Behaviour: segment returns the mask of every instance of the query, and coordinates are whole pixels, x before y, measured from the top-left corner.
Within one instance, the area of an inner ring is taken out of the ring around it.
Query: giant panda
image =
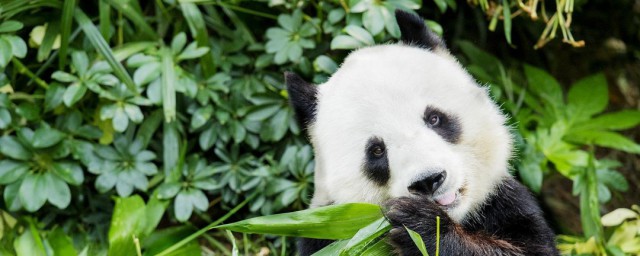
[[[363,48],[350,53],[337,71],[323,84],[317,86],[307,82],[294,73],[285,72],[285,80],[291,104],[298,119],[306,130],[315,153],[315,190],[310,207],[315,207],[353,202],[366,202],[383,206],[385,216],[393,226],[387,238],[399,255],[421,255],[405,229],[406,227],[420,234],[430,252],[435,251],[436,216],[440,216],[440,255],[557,255],[553,232],[543,218],[543,214],[535,199],[525,187],[510,175],[508,162],[512,154],[512,139],[503,114],[490,97],[486,88],[479,86],[446,49],[443,40],[426,28],[422,19],[417,15],[397,10],[396,18],[401,31],[401,42]],[[309,256],[333,241],[302,238],[299,243],[299,254]]]

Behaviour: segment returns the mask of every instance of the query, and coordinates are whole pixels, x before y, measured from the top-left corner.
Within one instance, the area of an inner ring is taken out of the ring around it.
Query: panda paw
[[[386,212],[385,216],[392,226],[392,228],[388,236],[391,242],[401,255],[419,255],[419,251],[406,230],[405,227],[419,233],[428,249],[435,245],[435,237],[437,225],[436,217],[440,217],[440,234],[442,238],[451,228],[452,222],[447,214],[438,204],[427,198],[419,197],[400,197],[388,201],[385,205]]]

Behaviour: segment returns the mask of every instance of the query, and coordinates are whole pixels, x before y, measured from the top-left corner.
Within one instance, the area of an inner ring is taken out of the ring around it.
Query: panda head
[[[395,14],[402,33],[401,43],[368,47],[352,52],[327,82],[317,86],[308,83],[293,73],[286,73],[285,78],[292,108],[306,129],[315,152],[315,191],[311,207],[335,203],[362,202],[381,204],[391,198],[406,196],[427,196],[442,206],[453,219],[460,221],[471,215],[493,191],[496,185],[508,175],[508,161],[511,154],[511,139],[504,117],[489,96],[487,90],[477,85],[474,80],[447,51],[442,40],[426,28],[422,18],[399,10]]]

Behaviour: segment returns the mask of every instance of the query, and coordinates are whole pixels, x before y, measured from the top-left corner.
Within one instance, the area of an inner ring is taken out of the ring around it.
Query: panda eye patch
[[[431,106],[427,106],[424,113],[423,119],[427,127],[433,130],[445,140],[451,143],[458,143],[462,130],[460,123],[457,117],[451,114],[447,114],[444,112],[436,108]]]
[[[377,137],[371,137],[367,142],[364,152],[365,154],[364,162],[362,166],[362,170],[365,175],[368,179],[381,186],[386,184],[390,177],[389,165],[386,147],[384,142],[381,138]]]

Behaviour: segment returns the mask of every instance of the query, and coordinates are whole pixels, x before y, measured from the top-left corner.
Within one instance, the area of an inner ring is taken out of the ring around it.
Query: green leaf
[[[84,174],[81,167],[77,163],[68,161],[58,162],[53,163],[52,168],[56,175],[68,183],[74,185],[81,185],[84,180]]]
[[[161,72],[160,67],[160,63],[158,62],[150,62],[141,66],[134,72],[134,76],[133,79],[136,84],[141,86],[146,84],[159,77],[159,76]]]
[[[0,129],[5,129],[11,125],[12,119],[10,112],[6,109],[2,108],[0,108]]]
[[[384,19],[382,15],[382,10],[384,7],[376,4],[372,4],[370,8],[362,15],[362,21],[365,28],[370,31],[372,35],[376,35],[380,33],[384,28]]]
[[[33,104],[29,102],[24,102],[20,104],[19,104],[16,109],[16,113],[20,115],[26,119],[30,121],[35,121],[40,119],[40,112],[39,105]]]
[[[383,217],[375,221],[359,230],[349,241],[346,246],[342,249],[341,254],[350,255],[368,255],[363,253],[380,240],[385,240],[383,235],[391,229],[390,223]]]
[[[171,42],[171,50],[173,55],[177,55],[182,51],[186,44],[186,35],[184,32],[180,32],[175,36],[174,37]]]
[[[3,197],[5,202],[5,206],[7,207],[9,211],[17,211],[21,209],[22,208],[22,204],[19,198],[19,191],[21,184],[21,182],[16,182],[6,186],[4,189]]]
[[[56,129],[44,126],[35,131],[34,137],[32,142],[32,146],[36,148],[46,148],[54,145],[58,143],[67,136],[66,134],[61,132]]]
[[[194,3],[180,2],[180,7],[189,27],[191,33],[196,40],[198,48],[207,47],[210,45],[209,38],[207,30],[207,26],[205,24],[205,20],[198,6]],[[205,77],[209,77],[215,74],[216,70],[216,64],[212,55],[206,52],[201,57],[200,63],[202,67],[203,71]]]
[[[35,212],[43,206],[46,201],[48,196],[45,190],[47,183],[42,174],[30,174],[26,175],[20,187],[19,194],[19,198],[25,209],[30,212]]]
[[[350,36],[344,35],[339,35],[335,37],[334,37],[332,41],[331,42],[331,48],[332,50],[339,49],[355,49],[364,46],[360,41]]]
[[[188,220],[192,213],[193,209],[193,205],[189,196],[186,190],[183,190],[179,193],[178,193],[174,200],[174,211],[176,219],[181,222]]]
[[[47,239],[55,255],[59,255],[70,256],[78,255],[73,245],[72,239],[67,235],[64,232],[61,227],[58,227],[48,234]]]
[[[22,177],[26,174],[30,167],[28,163],[24,162],[20,162],[7,159],[3,159],[5,160],[0,160],[0,185],[6,185],[14,182]]]
[[[565,136],[565,139],[569,141],[584,144],[598,145],[599,146],[616,149],[631,153],[640,154],[640,146],[633,141],[619,134],[614,132],[591,130],[585,131],[580,131],[569,134]]]
[[[129,120],[129,119],[125,112],[124,107],[117,107],[115,111],[114,116],[112,120],[114,130],[120,132],[122,132],[126,130],[128,126]]]
[[[157,194],[159,199],[169,199],[175,197],[182,187],[180,183],[178,182],[171,182],[169,183],[165,183],[159,186],[157,190]]]
[[[0,69],[4,69],[12,58],[12,48],[10,42],[2,37],[0,37]]]
[[[175,120],[176,116],[176,94],[175,89],[176,77],[173,59],[170,49],[163,47],[160,52],[162,64],[161,68],[162,72],[162,78],[161,82],[162,88],[162,102],[164,113],[165,118],[165,122],[171,122]]]
[[[317,71],[321,71],[328,74],[332,74],[338,69],[338,65],[330,58],[324,55],[319,55],[314,62],[314,67]]]
[[[39,236],[39,234],[34,234],[31,229],[26,229],[25,232],[15,239],[13,245],[17,255],[40,256],[46,256],[47,254],[42,244],[38,244],[37,240],[34,236]]]
[[[51,52],[55,43],[60,43],[60,36],[59,38],[60,30],[60,22],[51,22],[46,25],[46,30],[43,37],[42,41],[38,50],[36,58],[38,62],[42,62],[46,60],[51,54]]]
[[[382,213],[380,207],[372,204],[356,203],[334,205],[293,212],[253,218],[246,220],[215,227],[233,231],[251,233],[269,234],[324,239],[345,239],[353,237],[359,229],[382,217]]]
[[[192,42],[194,43],[189,44],[185,50],[181,53],[178,55],[177,59],[179,60],[183,60],[192,59],[200,57],[204,55],[209,51],[209,47],[197,47],[196,42]]]
[[[577,119],[585,119],[595,114],[602,112],[606,107],[608,103],[608,95],[607,82],[604,74],[600,73],[583,79],[573,84],[568,93],[567,99],[568,101],[568,106]]]
[[[213,146],[217,139],[217,136],[218,132],[214,126],[210,126],[210,127],[206,129],[200,134],[199,139],[199,144],[202,150],[206,150],[205,151],[209,149]]]
[[[10,20],[9,20],[0,24],[0,33],[4,33],[13,32],[17,31],[23,28],[23,24],[21,22]]]
[[[145,208],[145,203],[139,196],[135,195],[127,198],[115,198],[116,203],[114,208],[108,235],[109,241],[109,256],[126,255],[131,255],[136,253],[133,237],[139,237],[142,229],[146,225]]]
[[[64,95],[63,96],[63,101],[67,107],[71,107],[83,97],[87,90],[87,88],[81,84],[79,83],[75,83],[66,88]]]
[[[45,98],[44,102],[45,108],[45,112],[51,111],[57,107],[61,104],[63,100],[63,96],[65,93],[65,87],[61,85],[58,83],[52,83],[46,91],[45,94]]]
[[[136,87],[134,82],[120,62],[115,57],[110,47],[100,33],[100,32],[82,10],[78,8],[74,13],[75,18],[87,38],[98,52],[102,55],[113,70],[114,73],[131,91],[136,92]]]
[[[25,57],[27,52],[27,48],[26,44],[23,39],[17,36],[13,35],[7,35],[9,36],[5,36],[5,38],[11,45],[12,53],[14,57],[23,58]]]
[[[555,109],[559,109],[563,107],[563,96],[561,87],[555,78],[543,70],[529,65],[524,65],[524,69],[527,79],[528,83],[528,87],[531,91],[544,100],[546,104],[550,105]]]
[[[43,193],[47,196],[49,202],[60,209],[64,209],[70,204],[71,200],[71,194],[68,185],[62,180],[55,176],[49,172],[42,174],[45,186],[41,188]]]
[[[178,164],[179,156],[176,152],[180,151],[180,135],[178,129],[178,122],[173,122],[169,123],[165,122],[163,128],[163,164],[165,176],[165,181],[169,182],[176,181],[179,179],[181,175],[180,168],[177,168]]]
[[[158,37],[153,28],[149,24],[139,9],[134,6],[134,4],[137,4],[137,1],[127,0],[108,0],[109,3],[126,17],[140,30],[141,34],[150,39],[157,39]]]
[[[190,125],[192,129],[197,129],[204,125],[210,119],[212,115],[214,110],[212,105],[207,105],[206,107],[202,107],[195,111],[192,115],[191,119],[191,123]]]
[[[139,106],[131,104],[124,104],[124,111],[127,115],[129,119],[135,123],[139,123],[143,121],[144,117],[142,112]]]
[[[89,60],[87,55],[86,52],[82,51],[73,51],[71,54],[72,60],[72,64],[79,76],[84,77],[89,68]]]
[[[348,26],[344,28],[345,32],[354,38],[358,40],[364,44],[365,45],[372,45],[376,43],[370,33],[366,30],[360,27],[352,25],[348,25]]]
[[[503,22],[505,37],[509,45],[512,45],[511,32],[512,28],[511,19],[511,8],[508,0],[503,0],[503,18],[504,16]]]
[[[443,13],[446,11],[447,7],[447,2],[444,0],[434,0],[434,1],[436,5],[442,14]]]
[[[76,8],[77,2],[76,0],[64,0],[64,3],[62,7],[62,12],[60,24],[61,35],[60,40],[60,46],[58,60],[59,58],[59,63],[58,70],[65,70],[67,60],[68,50],[73,22],[74,12]]]
[[[429,256],[428,252],[427,252],[425,244],[421,236],[416,232],[406,227],[405,227],[410,237],[415,244],[416,245],[423,256]]]
[[[618,112],[603,114],[596,117],[574,125],[572,127],[573,130],[589,130],[593,129],[608,130],[623,130],[635,127],[640,123],[640,111],[634,110],[623,110]]]
[[[9,136],[3,136],[0,140],[0,153],[11,158],[19,160],[31,161],[32,153],[19,142],[15,137]]]
[[[628,219],[640,218],[640,215],[636,212],[632,210],[624,208],[619,208],[606,214],[601,218],[601,222],[603,226],[612,227],[610,226],[615,226],[619,225]]]

